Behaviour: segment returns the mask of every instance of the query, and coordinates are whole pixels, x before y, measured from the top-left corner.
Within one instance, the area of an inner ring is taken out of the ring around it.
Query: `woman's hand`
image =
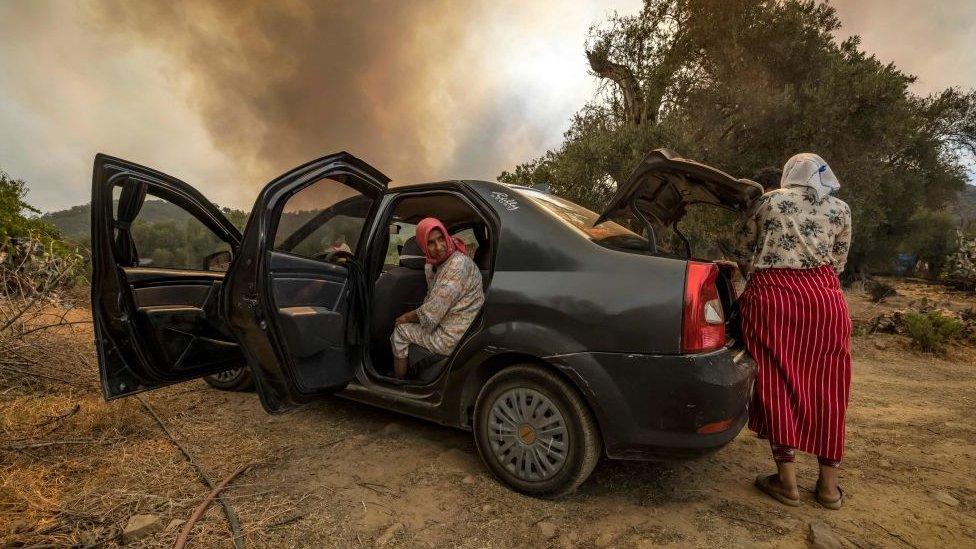
[[[418,323],[419,321],[416,310],[407,312],[401,315],[395,319],[395,324],[397,325],[409,323]]]

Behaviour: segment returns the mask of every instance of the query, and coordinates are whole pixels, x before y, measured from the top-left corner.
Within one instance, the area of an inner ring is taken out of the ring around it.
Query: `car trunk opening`
[[[657,149],[648,153],[626,181],[620,184],[614,197],[594,224],[598,224],[631,212],[647,226],[649,239],[649,252],[656,253],[657,249],[655,233],[667,227],[672,227],[685,243],[686,255],[690,257],[690,246],[676,225],[685,216],[688,206],[695,204],[708,204],[738,212],[745,212],[763,192],[761,184],[745,179],[738,179],[713,167],[683,158],[676,153],[667,149]]]

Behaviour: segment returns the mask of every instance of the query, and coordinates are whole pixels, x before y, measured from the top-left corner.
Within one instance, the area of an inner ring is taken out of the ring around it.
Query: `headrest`
[[[399,266],[417,270],[423,270],[426,262],[426,259],[417,242],[415,237],[411,237],[406,240],[402,246],[400,253]]]

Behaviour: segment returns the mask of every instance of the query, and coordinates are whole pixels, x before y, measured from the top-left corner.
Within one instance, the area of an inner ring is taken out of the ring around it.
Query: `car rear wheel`
[[[500,480],[520,492],[537,497],[559,497],[572,492],[589,477],[598,460],[602,446],[596,423],[585,402],[573,387],[553,373],[533,364],[508,367],[492,377],[483,387],[476,402],[474,422],[474,437],[479,454],[491,472]]]
[[[250,370],[246,367],[239,367],[203,377],[206,383],[215,388],[228,391],[245,391],[253,389],[254,385]]]

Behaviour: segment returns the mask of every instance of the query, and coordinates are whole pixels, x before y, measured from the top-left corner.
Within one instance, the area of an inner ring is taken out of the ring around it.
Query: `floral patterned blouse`
[[[429,263],[425,267],[425,273],[427,278],[428,292],[424,302],[417,310],[418,321],[424,331],[430,333],[431,337],[437,339],[435,347],[453,349],[473,321],[484,302],[483,283],[481,273],[473,260],[463,253],[456,252],[435,270]]]
[[[748,217],[737,232],[736,260],[745,267],[746,275],[759,269],[772,268],[810,269],[830,264],[838,275],[844,270],[851,241],[851,208],[840,199],[829,195],[818,201],[814,190],[802,187],[788,187],[768,192],[759,199]]]

